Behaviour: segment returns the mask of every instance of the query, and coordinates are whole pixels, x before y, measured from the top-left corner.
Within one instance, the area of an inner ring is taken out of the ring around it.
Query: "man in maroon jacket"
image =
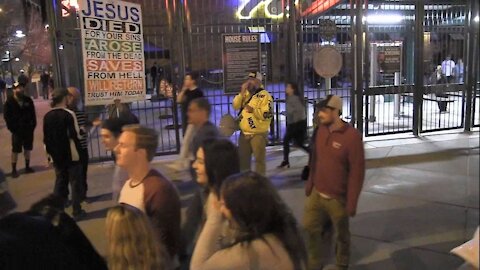
[[[312,136],[310,166],[310,174],[306,186],[306,200],[304,220],[304,226],[307,233],[307,248],[309,255],[309,269],[322,269],[322,242],[329,227],[333,227],[335,231],[336,253],[336,261],[337,269],[348,269],[350,248],[349,218],[355,215],[359,196],[363,185],[365,169],[364,149],[361,134],[350,125],[345,122],[340,118],[343,104],[340,97],[329,95],[317,105],[318,116],[321,123]]]

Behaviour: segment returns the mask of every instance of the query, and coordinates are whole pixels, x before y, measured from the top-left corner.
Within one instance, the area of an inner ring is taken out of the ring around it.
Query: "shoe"
[[[282,161],[282,163],[276,168],[286,168],[284,167],[290,168],[290,165],[288,161]]]
[[[73,216],[74,220],[78,221],[82,219],[82,218],[86,216],[86,214],[85,210],[81,209],[82,210],[76,211],[73,212]]]
[[[27,167],[26,169],[25,167],[25,173],[30,174],[35,172],[36,171],[31,168],[31,167]]]
[[[18,178],[19,176],[18,172],[16,171],[12,171],[11,176],[13,178]]]
[[[308,180],[310,169],[309,171],[309,166],[305,166],[302,171],[301,178],[304,181]]]

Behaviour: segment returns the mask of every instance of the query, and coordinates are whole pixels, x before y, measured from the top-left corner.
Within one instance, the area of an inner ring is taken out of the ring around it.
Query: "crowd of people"
[[[158,144],[158,135],[155,130],[138,124],[138,118],[117,102],[109,110],[110,117],[99,125],[102,144],[111,152],[115,165],[112,181],[112,196],[115,206],[109,209],[106,216],[105,233],[107,241],[105,259],[100,256],[75,222],[88,215],[82,208],[82,201],[87,199],[87,179],[88,157],[86,142],[89,127],[81,103],[80,92],[75,88],[56,88],[51,94],[51,110],[44,116],[43,127],[45,149],[53,164],[56,178],[53,194],[33,205],[29,211],[9,214],[16,204],[2,191],[0,199],[9,203],[0,206],[0,264],[7,269],[34,269],[38,264],[48,269],[230,269],[323,269],[327,261],[322,254],[322,247],[332,229],[335,233],[335,269],[348,269],[350,262],[350,240],[349,219],[356,215],[358,202],[365,175],[365,157],[361,134],[341,119],[343,104],[341,97],[330,95],[316,104],[315,113],[317,124],[308,147],[304,145],[306,134],[306,115],[303,100],[295,83],[287,83],[287,132],[284,139],[284,158],[279,167],[289,167],[289,145],[292,140],[310,155],[305,171],[305,203],[302,233],[296,219],[266,174],[266,154],[267,134],[272,118],[272,96],[263,88],[261,73],[251,72],[231,105],[239,112],[238,124],[240,131],[238,147],[222,135],[214,124],[210,122],[211,105],[197,85],[198,74],[188,74],[178,100],[182,107],[185,135],[181,155],[185,160],[193,179],[198,185],[183,216],[180,197],[176,187],[163,173],[153,168],[152,164]],[[20,82],[15,88],[14,95],[7,100],[4,117],[12,134],[12,177],[19,177],[16,168],[19,153],[24,152],[26,172],[32,173],[29,162],[36,119],[33,101],[23,93],[25,85]],[[73,211],[73,219],[64,210],[69,204],[70,194]],[[251,170],[252,155],[256,166]]]

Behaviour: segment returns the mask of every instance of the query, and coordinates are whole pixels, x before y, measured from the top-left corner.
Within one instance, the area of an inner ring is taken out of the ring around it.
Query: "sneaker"
[[[30,167],[26,168],[25,169],[25,173],[30,174],[35,172],[35,170],[34,170]]]
[[[18,172],[16,171],[12,171],[11,176],[13,178],[18,178],[19,176]]]

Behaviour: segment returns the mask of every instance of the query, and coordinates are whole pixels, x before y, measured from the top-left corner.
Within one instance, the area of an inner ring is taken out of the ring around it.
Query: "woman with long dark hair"
[[[297,226],[296,220],[271,183],[268,179],[256,173],[246,172],[229,177],[223,182],[220,192],[220,199],[211,194],[209,203],[207,220],[197,243],[191,263],[191,270],[203,269],[227,269],[231,270],[238,269],[253,269],[298,270],[306,268],[307,256],[303,240]],[[220,246],[219,241],[222,237],[222,226],[224,218],[228,221],[230,228],[235,231],[233,240]]]
[[[224,139],[206,139],[201,145],[196,154],[196,159],[193,165],[197,176],[196,180],[200,187],[194,195],[192,202],[187,209],[186,218],[182,225],[182,255],[180,259],[187,270],[189,263],[189,254],[191,254],[191,245],[196,242],[199,233],[204,225],[206,218],[205,208],[207,199],[210,193],[219,194],[222,182],[228,177],[240,172],[239,165],[239,157],[237,148],[231,141]]]
[[[291,82],[287,83],[286,92],[286,108],[287,128],[286,133],[283,139],[284,157],[283,162],[277,167],[279,168],[290,167],[289,159],[290,147],[290,142],[293,140],[295,144],[303,149],[308,153],[309,151],[307,147],[304,144],[306,138],[306,134],[307,122],[306,117],[305,106],[299,92],[298,87],[295,83]]]

